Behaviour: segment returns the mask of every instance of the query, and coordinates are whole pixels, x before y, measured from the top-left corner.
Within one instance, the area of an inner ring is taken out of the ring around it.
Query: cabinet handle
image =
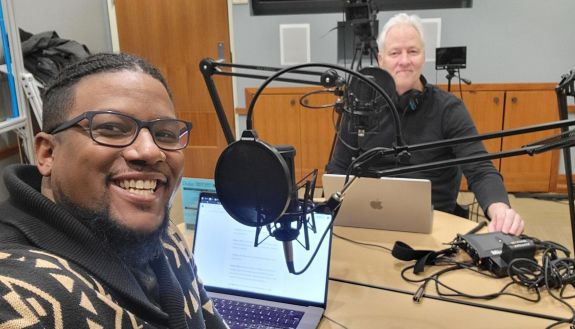
[[[518,98],[516,97],[512,97],[511,101],[512,101],[513,104],[516,104],[518,102]]]
[[[295,99],[291,99],[290,101],[290,105],[293,106],[295,106],[296,102]]]
[[[218,59],[219,60],[225,61],[225,52],[224,43],[220,41],[220,42],[217,43],[217,47]]]
[[[493,100],[495,104],[499,104],[500,99],[499,98],[498,96],[497,96],[493,98]]]

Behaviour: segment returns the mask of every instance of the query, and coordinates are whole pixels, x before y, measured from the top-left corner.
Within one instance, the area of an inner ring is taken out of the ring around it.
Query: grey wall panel
[[[441,18],[441,46],[467,46],[467,69],[462,71],[462,76],[477,83],[520,82],[558,82],[562,74],[575,67],[575,39],[572,34],[575,29],[575,20],[571,17],[575,9],[575,0],[475,0],[471,9],[422,10],[412,12],[423,18]],[[280,62],[279,47],[279,24],[294,23],[309,23],[311,40],[311,62],[337,63],[337,33],[334,29],[339,21],[343,20],[343,14],[284,15],[274,16],[250,16],[249,5],[233,5],[233,29],[235,48],[233,52],[234,61],[238,63],[278,66]],[[446,83],[445,71],[435,71],[433,62],[427,62],[424,73],[431,83]],[[238,106],[244,106],[244,88],[258,86],[262,82],[257,80],[237,79]],[[379,12],[380,27],[396,12]]]
[[[14,4],[16,20],[20,28],[32,33],[36,33],[55,30],[61,38],[74,40],[86,45],[92,52],[111,51],[112,49],[106,0],[13,0]]]

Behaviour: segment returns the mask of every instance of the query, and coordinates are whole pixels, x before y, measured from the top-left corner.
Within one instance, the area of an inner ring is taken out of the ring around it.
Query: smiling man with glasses
[[[226,328],[196,275],[195,265],[181,238],[169,220],[168,206],[183,174],[184,157],[183,150],[188,146],[192,123],[177,119],[169,89],[159,71],[141,58],[124,54],[97,54],[89,57],[63,70],[58,77],[47,86],[43,96],[43,131],[37,134],[35,141],[37,165],[18,165],[7,168],[4,175],[11,199],[0,205],[0,328],[42,327],[49,328]]]

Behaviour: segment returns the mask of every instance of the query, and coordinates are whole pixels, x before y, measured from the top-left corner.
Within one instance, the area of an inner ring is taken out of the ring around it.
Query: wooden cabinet
[[[484,84],[464,86],[462,91],[456,90],[452,92],[458,97],[463,94],[463,99],[480,133],[485,133],[535,125],[559,120],[554,84]],[[545,192],[554,191],[558,167],[559,151],[552,151],[532,156],[526,155],[494,160],[494,164],[500,171],[503,177],[506,188],[509,192]],[[559,129],[551,131],[547,131],[513,136],[484,141],[486,149],[490,152],[506,151],[519,148],[533,142],[559,133]],[[462,189],[467,188],[463,182]]]
[[[280,144],[290,144],[296,148],[296,177],[300,178],[314,169],[319,169],[321,178],[331,153],[335,131],[334,127],[336,118],[331,107],[323,109],[309,109],[300,105],[301,96],[318,89],[303,87],[272,87],[266,89],[258,99],[254,113],[253,124],[260,138],[273,145]],[[456,88],[451,92],[458,97],[462,97],[480,133],[485,133],[545,123],[558,120],[557,102],[554,90],[555,85],[550,83],[524,84],[478,84],[462,87],[461,92]],[[508,192],[543,192],[554,191],[557,175],[559,154],[557,150],[532,156],[527,155],[493,160],[494,165],[502,174]],[[493,152],[515,149],[540,139],[559,133],[557,130],[492,139],[484,142],[488,151]],[[314,106],[333,104],[335,97],[330,94],[316,94],[303,100]],[[252,100],[256,88],[247,88],[246,93],[246,105]],[[463,182],[462,189],[466,186]]]
[[[505,180],[506,188],[510,191],[548,192],[555,189],[551,184],[553,175],[557,176],[558,166],[558,150],[531,156],[527,155],[511,158],[503,159],[501,163],[501,173]],[[506,93],[504,125],[504,129],[508,129],[532,125],[559,120],[556,95],[554,91],[542,90],[538,91],[510,91]],[[544,138],[559,134],[561,130],[557,129],[553,131],[547,131],[507,137],[503,139],[502,150],[515,149]]]
[[[470,91],[456,92],[455,94],[458,98],[462,98],[475,123],[477,130],[481,133],[493,132],[503,129],[504,103],[505,95],[505,91],[486,91],[482,92]],[[484,144],[488,152],[496,152],[500,151],[502,142],[501,138],[496,138],[485,140]],[[500,159],[491,160],[498,171],[500,167]]]
[[[321,185],[321,176],[324,172],[325,166],[329,160],[335,132],[335,117],[331,106],[324,108],[308,108],[300,104],[300,100],[305,105],[316,107],[333,104],[336,100],[334,95],[322,93],[303,96],[318,89],[314,88],[267,88],[258,98],[253,114],[253,127],[261,139],[272,145],[286,144],[294,146],[296,150],[295,165],[296,180],[300,179],[315,169],[319,170],[318,184]],[[250,88],[246,90],[246,104],[249,105],[257,89]]]

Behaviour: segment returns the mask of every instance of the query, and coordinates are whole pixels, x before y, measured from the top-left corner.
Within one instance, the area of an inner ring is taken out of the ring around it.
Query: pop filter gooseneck
[[[215,173],[215,187],[221,203],[232,218],[245,225],[260,228],[274,223],[275,230],[270,232],[271,236],[282,242],[287,266],[290,273],[301,274],[309,267],[329,229],[325,231],[312,257],[303,270],[296,272],[294,268],[292,243],[297,237],[302,226],[307,225],[308,214],[320,208],[328,208],[332,213],[340,204],[332,198],[325,204],[317,206],[298,202],[293,163],[295,149],[290,146],[274,147],[259,139],[253,127],[253,113],[258,97],[269,84],[281,75],[306,67],[320,67],[342,71],[363,81],[383,97],[388,104],[393,116],[397,146],[404,146],[399,120],[399,115],[390,96],[376,83],[356,72],[330,64],[316,64],[310,63],[290,67],[279,71],[267,78],[254,95],[247,113],[246,124],[247,130],[242,133],[241,139],[230,144],[222,153],[217,163]],[[333,76],[323,76],[321,80],[332,80]],[[326,85],[334,81],[321,81]]]

